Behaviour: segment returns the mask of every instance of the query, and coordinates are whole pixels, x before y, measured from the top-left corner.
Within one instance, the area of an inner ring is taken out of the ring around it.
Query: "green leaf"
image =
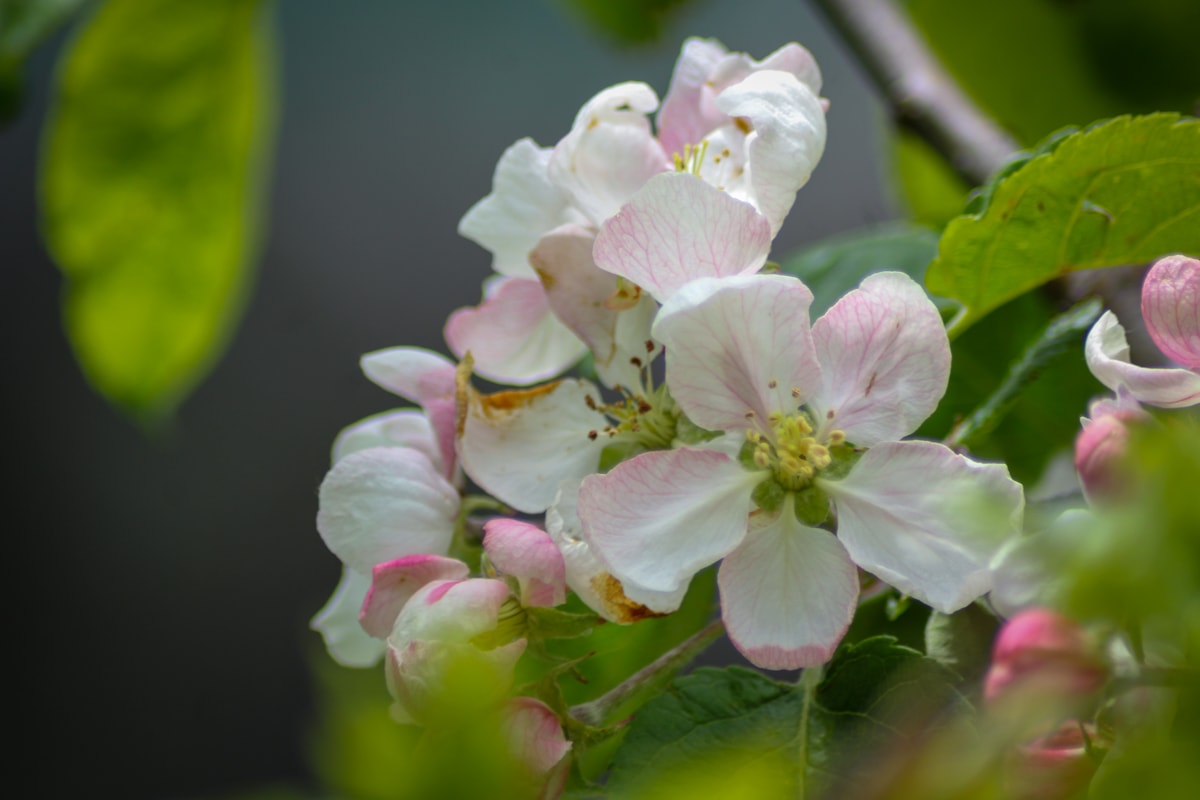
[[[678,8],[691,0],[557,0],[586,22],[603,33],[621,43],[644,43],[654,41],[660,37],[662,26]]]
[[[840,649],[818,684],[819,670],[806,671],[799,685],[780,684],[758,673],[738,667],[722,669],[703,668],[676,680],[667,692],[644,706],[634,719],[613,764],[609,787],[615,796],[652,797],[682,775],[699,785],[720,783],[730,770],[749,769],[762,760],[774,765],[777,782],[769,796],[803,796],[820,790],[851,789],[863,776],[859,762],[893,746],[946,713],[968,707],[953,688],[954,675],[912,649],[898,645],[892,637],[880,636]]]
[[[933,610],[926,626],[926,653],[931,658],[959,675],[966,686],[980,686],[990,661],[992,643],[998,629],[1000,620],[978,603],[973,603],[951,615]]]
[[[7,121],[15,115],[20,106],[21,84],[21,67],[32,51],[78,10],[83,0],[4,0],[0,5],[0,122]]]
[[[894,223],[859,230],[825,240],[788,257],[780,266],[780,271],[800,278],[815,295],[811,310],[813,317],[823,313],[847,292],[857,287],[863,278],[880,271],[893,270],[904,272],[919,282],[923,280],[926,267],[936,254],[938,235],[928,228],[901,223]]]
[[[579,613],[566,611],[555,608],[530,607],[525,609],[529,636],[536,640],[573,638],[587,635],[598,625],[605,621],[593,613]]]
[[[984,208],[951,221],[942,237],[937,258],[929,267],[925,283],[930,292],[960,301],[966,308],[951,328],[959,333],[999,305],[1050,280],[1075,270],[1142,263],[1170,253],[1200,254],[1200,122],[1170,114],[1155,114],[1142,117],[1119,117],[1062,139],[1050,152],[1037,155],[988,188]]]
[[[43,145],[41,185],[43,227],[49,249],[67,278],[63,315],[68,335],[86,377],[103,396],[143,423],[160,422],[204,375],[225,347],[242,309],[260,239],[261,193],[274,119],[274,69],[267,6],[251,0],[208,0],[202,3],[179,3],[168,0],[112,0],[101,5],[70,46],[59,69],[55,98]]]

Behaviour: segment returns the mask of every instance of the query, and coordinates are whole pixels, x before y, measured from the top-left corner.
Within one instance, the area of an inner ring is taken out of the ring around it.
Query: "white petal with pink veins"
[[[577,508],[584,527],[584,538],[604,564],[629,589],[631,583],[656,592],[673,592],[685,588],[695,573],[733,550],[745,537],[751,490],[765,475],[748,471],[722,453],[685,448],[648,452],[621,463],[607,474],[588,476],[581,485]]]
[[[1200,374],[1181,368],[1149,368],[1136,366],[1129,362],[1130,352],[1123,328],[1112,311],[1106,311],[1090,330],[1085,343],[1085,356],[1089,369],[1098,380],[1110,389],[1117,390],[1123,386],[1139,402],[1166,408],[1179,408],[1200,404]]]
[[[1169,358],[1185,367],[1192,369],[1200,368],[1200,260],[1177,255],[1158,260],[1147,273],[1142,289],[1142,313],[1149,333],[1162,352]]]
[[[469,573],[467,565],[457,559],[425,554],[407,556],[377,565],[373,568],[371,585],[362,603],[358,618],[362,628],[371,636],[384,640],[392,631],[396,620],[402,608],[415,593],[429,583],[436,581],[465,579]]]
[[[981,464],[957,454],[938,442],[886,442],[867,451],[843,480],[817,480],[820,487],[835,501],[838,535],[854,562],[893,586],[940,611],[951,614],[991,589],[992,581],[989,563],[1003,543],[1019,533],[1024,502],[1022,487],[1011,479],[1004,464]]]
[[[333,461],[337,461],[352,453],[376,447],[407,447],[415,449],[424,454],[444,476],[441,452],[432,427],[424,412],[414,410],[399,410],[381,413],[364,419],[342,430],[335,439],[333,447]]]
[[[516,519],[495,518],[485,522],[483,546],[493,566],[502,573],[517,578],[521,593],[521,605],[526,606],[554,607],[566,601],[566,572],[563,557],[550,536],[539,527]]]
[[[518,390],[482,395],[468,385],[463,390],[459,446],[462,467],[472,479],[492,495],[516,509],[528,513],[544,512],[554,498],[561,480],[580,480],[597,469],[606,438],[601,434],[589,439],[589,432],[603,429],[608,419],[588,406],[588,397],[598,403],[602,396],[593,384],[580,380],[565,380],[527,390]]]
[[[347,567],[343,567],[342,577],[326,605],[313,618],[309,626],[320,633],[332,658],[341,665],[351,667],[370,667],[378,662],[385,650],[384,642],[369,635],[359,623],[359,614],[363,601],[370,586],[370,578]]]
[[[442,554],[448,550],[459,505],[459,494],[427,457],[413,448],[379,447],[353,453],[336,462],[320,486],[317,528],[327,547],[347,565],[367,575],[375,565],[404,556],[423,553]]]
[[[938,311],[919,286],[905,274],[885,271],[867,277],[859,288],[847,294],[813,325],[813,336],[823,376],[823,387],[811,403],[822,430],[841,429],[853,444],[869,447],[884,441],[895,441],[914,432],[932,413],[946,390],[950,368],[950,346]]]
[[[720,94],[716,101],[718,108],[732,117],[747,119],[753,130],[748,137],[748,173],[754,196],[754,205],[770,222],[772,236],[778,231],[794,201],[796,192],[807,182],[823,153],[826,137],[824,109],[816,93],[790,73],[772,70],[752,73]]]
[[[651,176],[668,169],[668,160],[653,135],[646,115],[657,109],[658,99],[653,90],[645,83],[629,82],[610,87],[599,93],[581,109],[570,132],[556,145],[548,167],[551,179],[570,194],[574,205],[586,215],[591,223],[597,225],[617,211]]]
[[[732,431],[756,427],[769,431],[766,419],[773,412],[792,412],[820,385],[821,371],[815,356],[808,316],[812,294],[798,279],[777,275],[759,275],[718,280],[710,279],[692,282],[675,294],[662,308],[653,328],[654,337],[665,345],[667,352],[667,380],[671,393],[693,422],[705,429]]]
[[[713,128],[723,123],[727,118],[714,106],[715,95],[709,82],[710,76],[728,52],[718,41],[710,39],[689,38],[684,44],[672,74],[670,85],[657,118],[658,137],[666,154],[682,154],[685,146],[698,144]]]
[[[604,224],[597,237],[593,253],[597,266],[633,281],[662,302],[687,282],[696,278],[733,276],[757,272],[765,262],[770,248],[771,234],[767,221],[750,205],[734,199],[693,174],[672,172],[652,178],[617,215]]]
[[[855,613],[859,588],[858,573],[841,543],[831,532],[805,526],[796,519],[790,498],[776,514],[757,513],[752,516],[746,540],[723,560],[718,573],[722,613],[727,632],[738,650],[757,666],[772,670],[796,669],[826,662],[844,635]]]
[[[501,157],[494,172],[492,192],[472,207],[459,223],[459,233],[493,253],[493,269],[502,275],[531,278],[533,274],[527,262],[527,256],[544,233],[579,216],[568,207],[568,194],[549,179],[548,168],[551,152],[550,148],[540,148],[529,138],[514,143]]]
[[[529,384],[557,375],[578,361],[586,352],[587,346],[558,320],[551,311],[541,283],[535,279],[506,278],[496,283],[484,301],[477,307],[459,309],[448,318],[444,332],[449,348],[461,359],[468,351],[474,356],[476,373],[496,383]]]
[[[631,309],[615,310],[607,302],[618,289],[615,275],[598,268],[591,257],[596,234],[590,229],[573,225],[561,227],[543,237],[529,257],[540,279],[550,306],[556,317],[585,342],[593,355],[596,370],[606,385],[639,386],[641,369],[630,361],[635,357],[647,364],[654,354],[645,347],[651,322],[658,306],[647,296],[642,296]]]

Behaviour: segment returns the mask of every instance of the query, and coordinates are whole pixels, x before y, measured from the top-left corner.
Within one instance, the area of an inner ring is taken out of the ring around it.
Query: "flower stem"
[[[803,703],[797,735],[799,742],[797,765],[796,788],[796,800],[803,800],[806,796],[806,788],[808,759],[809,723],[815,692],[823,677],[823,667],[818,665],[804,669],[797,682],[797,686],[803,693]]]
[[[613,713],[641,691],[673,674],[703,651],[724,632],[723,622],[718,619],[700,630],[632,675],[620,684],[594,700],[571,707],[569,711],[571,717],[590,726],[599,727],[607,722]]]

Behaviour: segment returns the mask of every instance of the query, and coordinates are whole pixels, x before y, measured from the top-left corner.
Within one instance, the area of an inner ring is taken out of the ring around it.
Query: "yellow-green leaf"
[[[85,376],[102,395],[144,423],[167,416],[213,364],[229,339],[243,305],[259,241],[261,190],[274,119],[273,51],[265,4],[256,0],[207,0],[190,4],[162,0],[111,0],[101,5],[70,44],[59,67],[54,103],[43,144],[41,180],[43,227],[49,249],[66,277],[63,321]]]

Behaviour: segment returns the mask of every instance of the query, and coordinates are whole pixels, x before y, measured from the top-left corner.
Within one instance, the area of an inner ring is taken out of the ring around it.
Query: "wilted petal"
[[[664,302],[685,283],[696,278],[741,275],[757,272],[765,262],[770,248],[771,232],[766,220],[751,206],[733,198],[694,175],[674,172],[654,177],[616,215],[605,223],[597,236],[593,255],[600,268],[624,277],[642,287],[660,302]]]
[[[342,430],[335,439],[333,447],[333,460],[337,461],[351,453],[376,447],[407,447],[415,449],[422,453],[444,474],[441,451],[436,440],[433,428],[425,414],[415,410],[399,410],[381,413],[364,419]]]
[[[359,613],[370,584],[370,578],[347,567],[343,567],[342,577],[326,605],[313,618],[309,626],[321,634],[331,657],[341,665],[351,667],[369,667],[377,663],[385,650],[384,642],[369,635],[359,623]]]
[[[533,278],[527,259],[528,255],[543,234],[573,219],[576,215],[568,207],[568,194],[549,179],[548,166],[552,150],[540,147],[527,137],[515,143],[504,152],[494,172],[492,192],[473,206],[461,220],[458,230],[461,235],[481,245],[494,255],[493,269],[500,274],[515,277]]]
[[[826,137],[824,109],[816,93],[792,74],[773,70],[754,72],[724,91],[716,100],[717,107],[729,116],[748,120],[753,129],[748,138],[748,170],[756,207],[770,223],[772,237],[778,231],[794,201],[796,192],[807,182],[823,153]]]
[[[895,441],[912,433],[935,409],[946,389],[950,370],[950,347],[939,312],[918,285],[905,274],[885,271],[867,277],[859,288],[848,293],[813,325],[813,337],[823,376],[822,390],[812,403],[822,430],[841,429],[854,444],[869,447],[884,441]]]
[[[557,375],[575,363],[585,354],[588,347],[553,315],[539,280],[511,278],[498,281],[480,306],[460,309],[450,316],[445,327],[445,337],[450,349],[461,359],[468,351],[472,354],[478,374],[497,383],[528,384]]]
[[[407,448],[379,447],[353,453],[338,461],[327,474],[320,488],[317,528],[327,547],[347,565],[361,573],[369,574],[375,565],[404,556],[423,553],[440,554],[448,550],[459,505],[459,494],[423,453]]]
[[[644,344],[649,338],[650,324],[657,307],[649,297],[643,297],[630,309],[614,310],[607,302],[618,289],[614,275],[597,267],[592,257],[595,234],[593,230],[573,225],[560,228],[544,236],[530,255],[530,261],[540,278],[550,306],[556,317],[581,339],[592,352],[597,373],[607,385],[639,386],[641,369],[630,361],[635,357],[648,364],[659,348],[649,352]]]
[[[389,635],[403,606],[420,589],[433,581],[462,580],[470,574],[467,565],[456,559],[425,554],[420,554],[400,558],[377,565],[373,570],[370,588],[362,602],[358,619],[362,628],[371,636],[383,639]]]
[[[601,395],[591,383],[580,380],[565,380],[529,389],[482,395],[469,385],[462,387],[459,450],[463,469],[486,491],[516,509],[528,513],[543,512],[556,495],[560,480],[579,480],[596,470],[605,441],[603,437],[589,438],[588,433],[605,427],[608,419],[588,405],[588,398],[598,401]]]
[[[1146,404],[1167,408],[1187,407],[1200,403],[1200,374],[1181,368],[1144,368],[1129,363],[1130,352],[1123,328],[1112,311],[1106,311],[1090,330],[1085,343],[1085,356],[1090,371],[1104,385],[1114,390],[1124,386],[1135,399]]]
[[[657,108],[658,100],[654,90],[644,83],[628,82],[609,87],[598,94],[581,109],[568,135],[556,145],[549,164],[549,173],[552,179],[569,193],[575,206],[597,225],[616,212],[650,177],[669,168],[667,159],[652,133],[646,115]]]
[[[631,585],[627,595],[625,586],[607,570],[584,539],[577,509],[579,482],[563,482],[558,495],[546,513],[546,529],[562,554],[566,569],[566,582],[586,605],[611,622],[629,624],[643,619],[673,612],[681,605],[687,590],[686,584],[673,592],[655,592]]]
[[[520,586],[522,606],[550,607],[560,605],[566,601],[566,579],[564,559],[553,540],[546,532],[534,525],[514,519],[494,518],[485,522],[483,546],[492,564],[502,573],[517,578]]]
[[[1142,312],[1148,332],[1163,353],[1169,358],[1183,366],[1192,369],[1200,368],[1200,261],[1180,255],[1175,255],[1158,260],[1147,273],[1142,289]]]
[[[778,275],[760,275],[718,280],[713,279],[694,281],[675,294],[660,312],[653,329],[654,337],[667,347],[667,381],[673,396],[693,422],[706,429],[731,431],[766,426],[769,413],[794,411],[820,385],[821,373],[814,350],[808,316],[813,294],[797,279]]]
[[[855,563],[904,592],[945,613],[954,612],[990,590],[992,579],[988,565],[1004,541],[1019,533],[1023,504],[1022,487],[1011,479],[1004,464],[983,464],[964,458],[939,443],[912,441],[883,443],[867,451],[843,480],[817,480],[836,504],[838,535]]]
[[[657,118],[658,138],[666,154],[682,154],[685,146],[698,144],[711,130],[724,122],[726,118],[714,105],[715,94],[709,81],[710,76],[728,53],[721,43],[712,39],[689,38],[684,43],[672,74],[670,85]]]
[[[720,452],[685,449],[647,452],[624,462],[605,475],[593,475],[582,481],[577,508],[584,527],[584,537],[595,553],[628,589],[631,583],[657,592],[674,592],[686,586],[695,573],[733,550],[745,537],[751,490],[763,475],[749,472]]]
[[[727,632],[738,650],[757,666],[772,670],[797,669],[827,662],[849,625],[855,613],[859,588],[857,570],[842,545],[832,533],[803,525],[797,520],[790,500],[778,514],[752,514],[749,531],[743,543],[723,560],[718,575],[722,613]]]

